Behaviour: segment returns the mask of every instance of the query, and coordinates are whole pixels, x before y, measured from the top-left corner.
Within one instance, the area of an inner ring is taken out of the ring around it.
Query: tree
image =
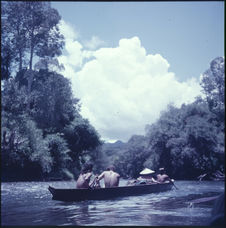
[[[24,87],[19,88],[18,82],[17,84],[13,78],[4,84],[4,88],[2,92],[4,99],[2,99],[2,107],[1,114],[2,118],[1,127],[1,141],[2,161],[1,165],[3,173],[4,173],[3,177],[12,176],[25,180],[27,178],[41,178],[42,174],[50,172],[52,165],[52,159],[50,155],[44,138],[43,137],[42,130],[38,129],[35,123],[31,118],[26,112],[26,92]]]
[[[57,73],[46,70],[39,70],[39,72],[34,72],[34,80],[32,85],[29,98],[30,98],[30,103],[29,110],[30,114],[34,119],[37,123],[38,127],[44,130],[44,134],[62,132],[62,129],[68,124],[77,116],[78,116],[79,106],[78,104],[79,100],[74,98],[71,88],[70,81],[62,75]],[[26,89],[28,88],[27,75],[27,71],[20,71],[15,78],[21,88],[25,87]]]
[[[50,2],[25,2],[25,18],[24,25],[26,29],[28,39],[29,51],[30,55],[29,62],[29,69],[32,69],[33,61],[33,55],[35,54],[40,57],[44,58],[49,56],[52,57],[57,56],[61,54],[61,50],[64,44],[63,40],[63,36],[59,32],[58,24],[61,18],[57,11],[50,7]]]
[[[126,144],[126,146],[121,149],[120,148],[120,153],[118,156],[116,152],[113,154],[116,154],[112,160],[111,162],[112,162],[121,176],[126,178],[131,177],[137,177],[142,169],[144,168],[144,163],[147,157],[146,150],[145,150],[147,145],[145,137],[140,135],[133,135]]]
[[[52,159],[47,147],[46,141],[44,139],[42,135],[42,131],[36,127],[36,124],[28,116],[23,114],[18,116],[8,115],[6,118],[6,113],[3,113],[3,119],[1,145],[2,157],[1,164],[3,179],[9,179],[16,180],[17,178],[21,180],[25,180],[40,179],[44,173],[49,173],[52,168]]]
[[[25,52],[27,47],[26,30],[24,26],[24,16],[25,12],[24,3],[19,1],[17,2],[4,2],[2,5],[2,13],[1,17],[2,25],[2,34],[4,38],[3,40],[7,41],[8,42],[2,44],[3,48],[2,50],[5,54],[7,53],[6,48],[7,46],[8,48],[8,54],[10,49],[11,53],[15,53],[15,57],[14,60],[19,63],[18,66],[19,66],[18,71],[22,70],[23,61],[24,61]]]
[[[221,156],[223,145],[223,135],[219,133],[222,132],[215,119],[215,114],[209,111],[207,103],[201,99],[187,105],[182,105],[180,109],[170,106],[169,105],[168,110],[162,113],[158,121],[150,127],[148,129],[146,137],[149,139],[149,145],[146,149],[150,151],[150,155],[145,164],[148,165],[152,165],[152,168],[156,169],[161,166],[165,167],[168,173],[174,177],[182,179],[184,178],[189,179],[193,179],[205,172],[213,172],[223,167],[223,163]]]
[[[24,2],[14,2],[7,2],[3,4],[3,13],[2,18],[3,24],[7,31],[8,37],[13,45],[13,50],[15,50],[18,56],[19,60],[19,71],[22,70],[22,65],[25,61],[24,57],[29,56],[28,64],[30,70],[32,70],[33,64],[33,59],[34,55],[43,58],[50,57],[52,58],[61,54],[61,50],[64,44],[63,37],[59,31],[58,24],[61,18],[57,11],[51,7],[49,2],[28,1]]]
[[[100,141],[99,135],[95,129],[89,122],[87,119],[83,119],[80,115],[80,117],[75,118],[70,124],[66,125],[63,131],[64,137],[67,142],[69,146],[70,152],[69,154],[73,161],[71,165],[71,168],[77,167],[77,169],[81,169],[81,165],[86,162],[85,161],[84,157],[93,152],[96,148],[102,144],[101,139]]]
[[[213,60],[212,60],[210,64],[210,68],[206,71],[204,73],[202,76],[201,85],[206,96],[207,101],[209,105],[210,110],[221,116],[219,116],[221,120],[224,120],[224,116],[225,92],[225,82],[224,61],[224,57],[218,57]]]
[[[82,118],[79,113],[80,109],[79,100],[73,96],[70,81],[62,75],[50,70],[50,66],[64,67],[59,64],[56,58],[60,54],[64,44],[63,37],[59,32],[58,23],[61,17],[56,10],[51,8],[49,2],[30,1],[26,2],[12,2],[3,2],[1,19],[3,25],[2,30],[3,40],[1,48],[3,52],[1,55],[2,62],[1,67],[4,79],[10,79],[4,81],[2,89],[2,130],[1,145],[4,159],[1,165],[7,178],[8,172],[17,177],[24,180],[24,176],[30,179],[42,178],[49,175],[65,175],[73,177],[69,171],[73,171],[74,168],[80,169],[81,163],[88,157],[95,161],[96,149],[101,143],[99,136],[95,129],[91,126],[88,120]],[[10,78],[13,64],[18,65],[18,71],[15,77]],[[38,61],[34,65],[34,59]]]
[[[12,65],[15,58],[15,53],[12,48],[10,42],[10,41],[5,35],[6,29],[5,31],[4,26],[2,26],[1,29],[1,35],[2,33],[1,42],[1,80],[7,80],[10,78],[12,69]]]
[[[67,169],[68,164],[67,163],[71,161],[71,159],[68,153],[69,153],[68,145],[64,139],[61,134],[57,133],[58,134],[48,134],[45,139],[48,146],[48,149],[50,153],[53,160],[52,169],[50,175],[53,175],[57,177],[61,176],[65,176],[64,174]]]
[[[33,63],[34,55],[43,59],[47,62],[50,62],[53,57],[61,55],[61,50],[64,45],[64,39],[63,35],[59,31],[58,24],[61,18],[57,10],[50,7],[50,2],[29,1],[23,2],[13,2],[4,2],[2,13],[3,11],[2,19],[4,27],[7,32],[7,42],[12,44],[11,50],[16,53],[18,59],[14,59],[19,63],[19,73],[22,69],[24,64],[29,67],[29,71],[25,71],[25,75],[28,82],[27,90],[28,98],[27,109],[29,112],[31,100],[31,89],[35,72],[33,70]],[[4,64],[5,68],[8,69],[7,64]],[[27,56],[30,56],[27,62]]]
[[[219,170],[224,171],[224,153],[225,149],[224,134],[224,58],[216,58],[211,63],[210,69],[205,72],[201,83],[206,95],[206,100],[199,97],[192,103],[185,105],[184,103],[179,109],[170,104],[166,110],[162,112],[158,120],[151,125],[147,125],[145,136],[134,136],[126,143],[123,148],[103,150],[101,151],[106,153],[105,156],[109,154],[117,169],[123,177],[136,177],[143,167],[147,167],[156,170],[160,167],[164,167],[170,176],[177,179],[195,179],[201,174],[207,173],[211,174]]]
[[[129,145],[119,140],[114,143],[104,143],[100,146],[98,155],[97,156],[98,161],[97,162],[99,163],[98,166],[100,172],[101,172],[107,168],[108,166],[113,165],[115,166],[118,172],[120,172],[121,175],[124,176],[128,175],[127,171],[125,171],[125,162],[126,158],[127,157],[123,156],[128,150],[127,146]],[[96,165],[96,160],[95,163]]]

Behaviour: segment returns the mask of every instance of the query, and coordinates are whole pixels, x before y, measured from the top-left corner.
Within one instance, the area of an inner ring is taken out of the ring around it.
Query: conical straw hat
[[[150,169],[146,168],[140,172],[140,175],[146,175],[155,173],[156,172]]]

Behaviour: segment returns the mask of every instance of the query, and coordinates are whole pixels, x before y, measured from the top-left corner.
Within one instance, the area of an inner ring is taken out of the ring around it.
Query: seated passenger
[[[92,164],[89,164],[85,165],[80,174],[76,183],[76,187],[79,188],[89,188],[89,184],[92,174],[92,170],[93,166]]]
[[[128,180],[128,181],[126,185],[128,186],[132,186],[136,185],[138,185],[136,184],[140,182],[136,179],[132,179]]]
[[[159,168],[159,174],[157,176],[157,180],[159,183],[170,182],[171,180],[167,174],[165,173],[165,169],[163,168]]]
[[[136,179],[139,181],[139,184],[146,184],[157,183],[157,182],[154,178],[153,174],[156,172],[150,169],[146,168],[144,170],[140,172],[140,176]]]
[[[109,166],[111,167],[108,167],[106,171],[102,172],[98,177],[97,180],[99,181],[104,178],[105,189],[107,187],[117,187],[119,186],[119,182],[120,176],[116,171],[115,173],[115,169],[114,166]]]

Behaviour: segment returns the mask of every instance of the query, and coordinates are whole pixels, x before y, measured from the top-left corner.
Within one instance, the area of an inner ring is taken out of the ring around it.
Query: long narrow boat
[[[57,189],[50,186],[48,188],[51,193],[53,197],[52,198],[53,200],[68,201],[72,201],[93,200],[103,200],[112,199],[117,197],[134,196],[145,194],[154,193],[171,190],[173,186],[173,183],[162,183],[160,184],[148,184],[132,186],[123,186],[107,188],[87,189]]]

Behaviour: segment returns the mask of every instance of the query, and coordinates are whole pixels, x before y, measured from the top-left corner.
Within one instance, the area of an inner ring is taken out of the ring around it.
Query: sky
[[[65,47],[63,53],[58,59],[60,63],[64,64],[65,70],[60,73],[72,81],[72,89],[75,96],[80,99],[82,116],[88,119],[98,132],[103,140],[110,142],[118,140],[125,142],[133,135],[145,135],[145,125],[154,123],[159,117],[161,112],[165,110],[170,102],[177,107],[184,103],[192,103],[197,95],[202,95],[199,83],[201,74],[207,70],[211,61],[218,56],[224,56],[224,1],[184,2],[62,2],[51,2],[52,7],[58,10],[61,16],[60,29],[65,38]]]

